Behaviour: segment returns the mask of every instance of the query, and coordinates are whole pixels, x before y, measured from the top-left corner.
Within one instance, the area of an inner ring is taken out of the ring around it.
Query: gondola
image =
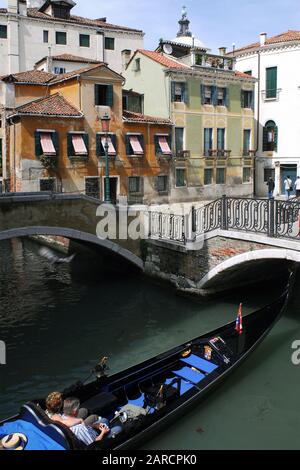
[[[122,431],[118,434],[86,446],[76,438],[72,431],[63,425],[50,420],[45,413],[45,399],[32,400],[21,407],[20,413],[16,416],[0,423],[0,438],[15,433],[20,433],[26,436],[25,450],[50,450],[77,450],[81,449],[94,450],[110,450],[135,449],[179,418],[182,414],[192,409],[249,356],[266,336],[283,313],[289,296],[290,284],[276,301],[243,318],[243,332],[236,332],[236,322],[232,322],[207,334],[203,335],[119,373],[110,376],[107,374],[106,359],[102,360],[93,372],[97,375],[93,381],[85,385],[79,382],[63,392],[64,398],[72,396],[79,399],[82,406],[91,413],[108,419],[112,426],[117,423],[121,425]]]

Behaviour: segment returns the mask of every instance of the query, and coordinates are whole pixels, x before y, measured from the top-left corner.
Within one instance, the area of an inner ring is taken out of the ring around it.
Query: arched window
[[[277,127],[275,122],[270,120],[266,123],[264,128],[263,131],[263,151],[277,151],[278,139],[278,127]]]

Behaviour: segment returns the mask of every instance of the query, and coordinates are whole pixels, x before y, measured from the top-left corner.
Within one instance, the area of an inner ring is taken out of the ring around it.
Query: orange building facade
[[[2,156],[5,178],[9,183],[10,191],[21,192],[51,191],[69,193],[81,193],[104,200],[105,195],[105,181],[106,167],[105,144],[108,143],[110,188],[111,201],[116,202],[120,196],[127,196],[130,202],[167,202],[172,178],[172,124],[169,120],[123,111],[122,98],[123,77],[110,69],[104,64],[96,64],[62,75],[54,75],[38,70],[2,77],[0,83],[4,99],[2,115],[2,120],[5,124],[2,130],[6,137],[7,144]],[[110,118],[110,133],[103,133],[101,118],[107,114]]]

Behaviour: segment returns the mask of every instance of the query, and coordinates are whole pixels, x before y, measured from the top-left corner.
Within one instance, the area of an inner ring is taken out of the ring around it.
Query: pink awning
[[[172,152],[169,145],[166,137],[164,136],[160,136],[159,139],[159,145],[163,154],[172,154]]]
[[[82,135],[78,135],[74,134],[76,135],[72,135],[72,142],[75,153],[75,155],[88,155],[88,152]]]
[[[116,156],[116,150],[113,145],[111,137],[109,135],[107,138],[104,136],[102,136],[101,139],[102,146],[105,152],[105,147],[106,141],[108,144],[108,155],[115,156]]]
[[[49,155],[56,155],[56,151],[53,143],[51,133],[41,133],[40,136],[40,140],[42,149],[44,154]]]
[[[138,138],[138,136],[131,136],[129,137],[131,146],[133,150],[133,153],[138,155],[142,155],[144,154],[144,150],[143,149]]]

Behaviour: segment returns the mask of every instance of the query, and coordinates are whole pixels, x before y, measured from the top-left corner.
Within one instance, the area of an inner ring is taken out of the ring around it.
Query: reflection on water
[[[246,289],[217,300],[188,299],[177,295],[171,290],[153,284],[140,277],[106,277],[95,271],[92,276],[84,272],[75,274],[69,265],[50,266],[48,261],[38,255],[38,247],[31,242],[18,239],[0,244],[0,338],[7,342],[7,366],[0,366],[0,419],[14,413],[23,402],[35,396],[41,396],[55,389],[61,389],[80,379],[84,379],[101,356],[109,355],[111,371],[118,371],[234,319],[239,302],[243,300],[245,314],[276,297],[276,286]],[[227,380],[223,386],[195,410],[148,444],[148,448],[188,449],[223,448],[298,448],[299,413],[298,409],[299,371],[290,361],[292,341],[300,338],[300,319],[297,306],[299,300],[296,296],[287,313],[267,339],[243,366]]]

